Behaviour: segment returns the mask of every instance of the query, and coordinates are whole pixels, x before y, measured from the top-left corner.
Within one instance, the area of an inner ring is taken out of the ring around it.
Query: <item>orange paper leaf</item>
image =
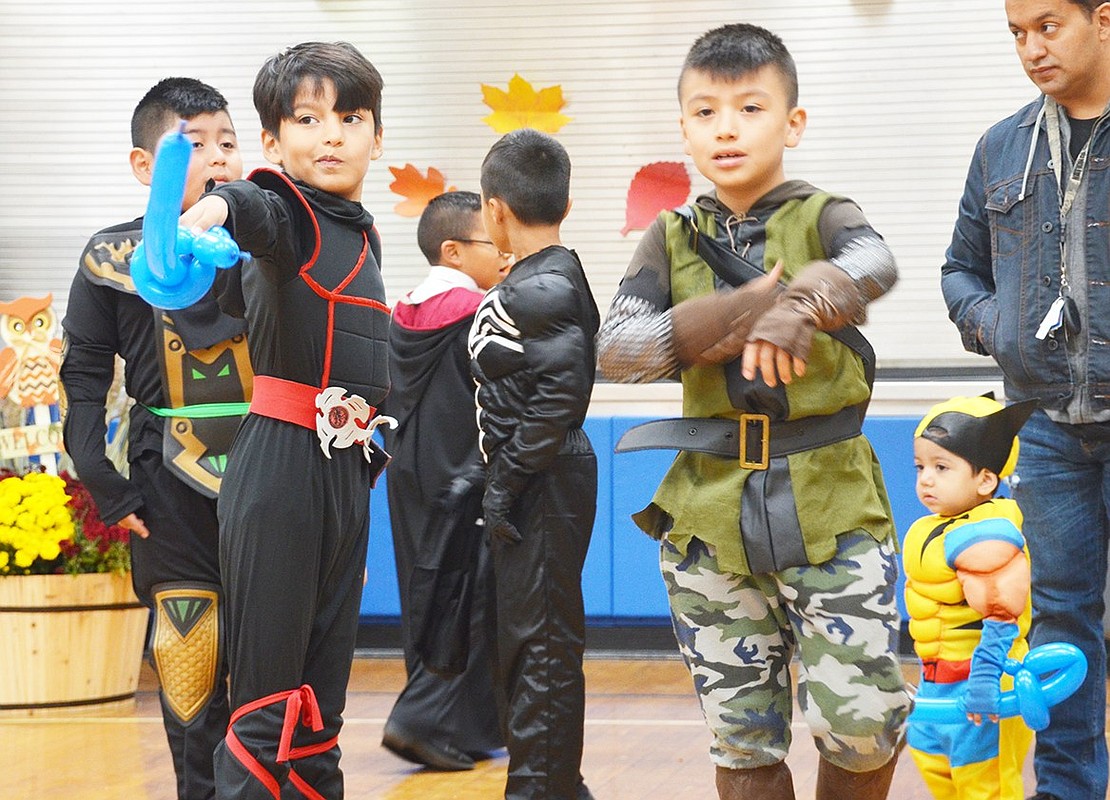
[[[508,93],[491,85],[482,84],[483,101],[495,112],[482,120],[498,133],[503,134],[522,128],[531,128],[548,133],[557,133],[571,118],[558,112],[566,105],[560,85],[551,86],[538,91],[517,73],[508,83]]]
[[[445,179],[442,173],[434,167],[429,167],[426,178],[413,164],[406,163],[404,168],[388,167],[395,179],[390,185],[389,189],[407,199],[395,206],[395,211],[399,216],[419,217],[431,199],[448,191],[455,191],[456,187],[445,188]]]
[[[626,207],[626,224],[621,232],[624,237],[632,230],[645,230],[661,211],[670,210],[682,205],[689,196],[691,185],[689,175],[684,164],[680,162],[656,162],[642,167],[633,178],[628,191]]]

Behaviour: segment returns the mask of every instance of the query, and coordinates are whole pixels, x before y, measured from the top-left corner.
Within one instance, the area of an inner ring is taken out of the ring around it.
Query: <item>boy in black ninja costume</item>
[[[333,800],[344,795],[338,738],[355,641],[368,537],[369,491],[385,457],[370,441],[377,406],[388,392],[387,339],[389,319],[380,269],[378,236],[360,198],[369,162],[381,156],[381,78],[376,68],[350,44],[302,43],[268,59],[256,77],[253,100],[261,118],[264,156],[284,171],[258,170],[249,179],[218,187],[180,218],[181,226],[202,230],[224,224],[253,260],[221,275],[220,300],[244,312],[250,333],[250,357],[256,372],[253,401],[232,449],[219,510],[221,563],[225,586],[233,713],[225,742],[216,750],[217,797],[245,800],[296,795]]]
[[[560,243],[560,225],[569,210],[570,160],[556,139],[526,128],[505,135],[488,152],[481,169],[483,223],[495,247],[514,254],[516,262],[503,282],[489,291],[478,308],[470,338],[473,373],[478,383],[479,445],[488,470],[483,502],[484,521],[491,543],[495,579],[499,678],[508,696],[507,743],[510,758],[505,798],[590,799],[580,774],[584,716],[584,613],[580,578],[591,535],[596,503],[597,464],[583,426],[595,377],[594,339],[600,318],[579,258]]]
[[[229,715],[219,622],[220,582],[216,501],[227,453],[252,386],[243,321],[221,313],[211,292],[190,308],[177,311],[156,310],[137,295],[130,273],[131,254],[143,235],[141,218],[99,231],[88,243],[73,281],[65,320],[66,350],[60,373],[69,403],[63,429],[66,449],[104,517],[131,530],[132,581],[138,597],[156,612],[150,651],[161,684],[163,719],[175,768],[178,797],[184,800],[210,799],[214,793],[212,753],[226,731]],[[190,208],[207,186],[241,178],[242,162],[225,98],[215,89],[192,78],[166,78],[148,91],[132,113],[131,172],[142,184],[150,186],[155,149],[161,135],[185,120],[184,134],[194,143],[182,208]],[[124,359],[126,391],[135,400],[128,428],[129,478],[120,474],[105,454],[106,406],[117,354]],[[216,403],[240,404],[223,408],[226,416],[204,417]]]

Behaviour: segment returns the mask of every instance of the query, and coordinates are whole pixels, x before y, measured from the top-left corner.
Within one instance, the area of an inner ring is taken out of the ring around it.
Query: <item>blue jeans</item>
[[[1033,619],[1030,646],[1056,641],[1072,642],[1086,654],[1089,669],[1085,682],[1072,697],[1051,709],[1049,728],[1036,734],[1035,765],[1038,791],[1069,800],[1105,800],[1107,785],[1107,750],[1104,730],[1106,694],[1106,648],[1103,631],[1104,591],[1107,570],[1108,518],[1110,503],[1110,423],[1093,426],[1058,425],[1037,410],[1022,429],[1014,495],[1024,516],[1024,531],[1031,557]]]

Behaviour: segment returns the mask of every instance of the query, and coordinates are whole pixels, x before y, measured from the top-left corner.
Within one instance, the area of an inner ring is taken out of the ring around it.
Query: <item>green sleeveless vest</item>
[[[838,534],[862,529],[881,542],[893,536],[892,513],[877,459],[867,439],[860,437],[773,460],[787,460],[799,526],[810,563],[822,563],[833,556]],[[720,568],[741,574],[751,574],[740,537],[740,510],[745,482],[752,472],[731,459],[684,451],[679,453],[655,494],[652,505],[637,517],[637,523],[652,536],[667,532],[668,540],[683,553],[691,536],[715,547]],[[821,332],[816,332],[805,375],[785,387],[789,419],[830,414],[866,400],[870,392],[861,358],[847,346]],[[769,219],[763,267],[768,270],[781,259],[787,279],[811,261],[826,258],[819,237],[817,221],[831,195],[821,193],[788,201]],[[675,212],[665,212],[667,250],[671,262],[671,305],[715,291],[713,272],[691,246],[689,225]],[[695,366],[682,371],[684,416],[738,419],[741,413],[760,409],[734,409],[726,390],[725,369],[739,369],[733,365]],[[712,214],[694,207],[701,235],[716,235],[716,224]]]

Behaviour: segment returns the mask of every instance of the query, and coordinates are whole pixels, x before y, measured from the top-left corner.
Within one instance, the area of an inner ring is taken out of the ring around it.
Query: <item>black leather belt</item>
[[[767,414],[741,413],[739,420],[720,418],[682,418],[651,421],[631,428],[620,438],[615,449],[617,453],[653,449],[676,449],[738,459],[741,468],[767,470],[770,458],[806,451],[855,437],[861,433],[860,409],[851,405],[831,415],[813,416],[790,421],[771,421]]]

